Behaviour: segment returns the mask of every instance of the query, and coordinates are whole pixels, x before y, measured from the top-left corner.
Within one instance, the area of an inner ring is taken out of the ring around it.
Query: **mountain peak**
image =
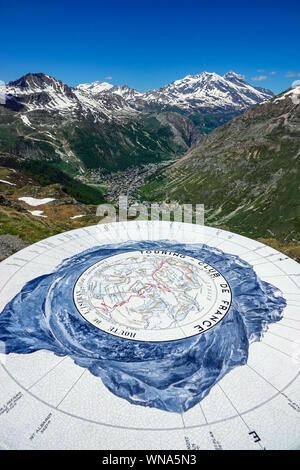
[[[82,83],[72,88],[50,76],[42,73],[30,73],[8,84],[7,95],[14,96],[29,109],[40,108],[44,106],[53,109],[57,108],[63,111],[72,110],[78,110],[79,114],[83,112],[88,115],[95,114],[97,118],[101,115],[104,119],[116,112],[128,113],[139,111],[155,112],[166,111],[183,111],[193,114],[201,112],[241,112],[249,107],[273,97],[273,93],[268,90],[255,87],[247,82],[243,76],[232,71],[227,72],[224,76],[219,75],[214,72],[203,71],[196,75],[190,75],[166,85],[158,90],[150,90],[146,92],[140,92],[126,85],[114,85],[107,82],[95,81],[91,83]]]
[[[77,99],[70,87],[61,81],[43,73],[29,73],[14,81],[7,83],[6,89],[6,93],[9,97],[10,103],[17,102],[22,103],[22,106],[26,106],[27,110],[42,109],[60,109],[58,110],[74,109],[77,104]]]

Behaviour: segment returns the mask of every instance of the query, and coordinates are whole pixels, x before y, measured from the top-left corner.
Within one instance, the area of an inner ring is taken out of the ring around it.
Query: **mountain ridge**
[[[183,203],[204,203],[206,210],[206,224],[226,227],[230,230],[256,239],[261,237],[274,239],[292,243],[300,243],[300,211],[299,207],[300,193],[299,179],[300,171],[300,85],[286,91],[266,102],[258,104],[250,108],[244,113],[202,137],[186,154],[162,173],[154,175],[141,192],[142,199],[158,201],[167,200]]]
[[[91,83],[86,83],[71,87],[49,75],[41,73],[29,73],[14,81],[9,82],[6,84],[8,100],[19,97],[28,108],[32,109],[33,103],[25,99],[30,95],[50,94],[53,101],[43,99],[41,104],[45,106],[56,107],[61,110],[65,108],[69,110],[80,105],[83,109],[90,108],[93,112],[106,113],[110,118],[109,111],[115,112],[123,107],[127,112],[138,111],[157,111],[160,107],[160,111],[177,109],[187,113],[214,111],[242,111],[250,106],[275,96],[270,90],[250,85],[242,75],[230,71],[223,76],[213,73],[205,72],[195,75],[188,75],[182,79],[176,80],[158,89],[141,92],[126,85],[113,85],[107,82],[96,81]],[[111,96],[118,97],[119,101],[114,102]],[[111,101],[106,101],[111,97]]]

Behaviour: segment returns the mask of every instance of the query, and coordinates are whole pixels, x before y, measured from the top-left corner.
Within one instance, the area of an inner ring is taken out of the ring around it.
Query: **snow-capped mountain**
[[[125,98],[134,96],[128,87],[114,87],[114,93],[103,91],[105,87],[98,83],[91,86],[70,87],[50,76],[40,73],[38,74],[28,74],[13,82],[7,83],[5,93],[5,104],[0,105],[0,152],[8,152],[21,156],[49,161],[63,162],[67,169],[76,168],[79,173],[89,168],[104,168],[114,170],[132,165],[156,162],[185,152],[200,137],[200,132],[188,116],[178,113],[169,113],[149,114],[136,110]]]
[[[13,82],[9,82],[6,86],[6,106],[11,109],[27,113],[38,111],[58,112],[66,116],[70,119],[84,119],[88,118],[97,121],[101,121],[113,119],[117,119],[125,114],[132,113],[133,109],[118,95],[102,93],[106,87],[98,82],[94,83],[90,90],[88,86],[83,85],[78,87],[72,88],[68,86],[61,81],[42,73],[34,74],[30,73]],[[91,92],[92,89],[96,91]]]
[[[176,109],[184,111],[188,113],[196,113],[210,111],[242,111],[253,105],[266,100],[274,96],[270,90],[250,85],[243,76],[231,71],[222,76],[215,73],[203,72],[197,75],[189,75],[179,80],[177,80],[157,90],[152,90],[142,93],[127,86],[113,86],[109,84],[97,82],[91,84],[87,84],[79,85],[80,89],[85,90],[90,90],[95,95],[106,93],[115,94],[119,95],[131,106],[142,111],[154,111]],[[100,89],[102,84],[103,90]],[[97,87],[93,84],[97,83]]]

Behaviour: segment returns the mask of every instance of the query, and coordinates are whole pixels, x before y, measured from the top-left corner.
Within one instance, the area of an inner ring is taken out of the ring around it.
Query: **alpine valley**
[[[55,233],[96,222],[95,211],[96,205],[106,200],[116,200],[118,195],[126,193],[137,199],[152,201],[169,201],[205,203],[208,224],[223,227],[288,248],[291,255],[297,258],[300,228],[299,199],[299,182],[300,120],[297,90],[290,90],[277,97],[269,90],[251,85],[240,75],[230,71],[223,76],[213,73],[203,72],[197,75],[189,75],[157,90],[141,92],[131,88],[98,81],[71,87],[44,73],[31,73],[6,84],[5,99],[0,107],[0,217],[0,239],[4,234],[23,239],[22,243],[30,243]],[[39,206],[37,211],[32,211],[28,203],[30,197],[53,200]],[[2,241],[5,245],[2,257],[17,249],[14,241]]]

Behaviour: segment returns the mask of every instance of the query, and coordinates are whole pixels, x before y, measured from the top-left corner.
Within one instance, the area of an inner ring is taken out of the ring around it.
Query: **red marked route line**
[[[155,279],[154,275],[159,271],[168,260],[164,259],[161,263],[159,267],[153,271],[151,275],[152,279],[158,284],[146,283],[144,284],[148,287],[139,294],[131,294],[128,299],[116,304],[112,306],[110,306],[104,303],[101,303],[101,307],[97,307],[95,308],[99,309],[107,311],[111,311],[117,308],[122,306],[130,301],[133,297],[144,298],[144,295],[148,292],[153,288],[157,288],[168,292],[171,292],[171,290],[163,284]]]

